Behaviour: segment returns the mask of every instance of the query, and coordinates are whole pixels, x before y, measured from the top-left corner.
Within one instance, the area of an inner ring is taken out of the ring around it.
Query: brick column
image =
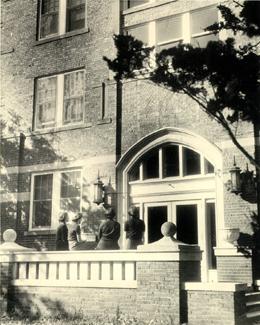
[[[194,246],[186,245],[176,240],[171,236],[166,236],[167,232],[161,230],[165,237],[154,243],[137,247],[141,254],[142,259],[137,262],[137,272],[136,276],[137,280],[137,316],[141,319],[150,321],[154,319],[164,320],[176,325],[184,322],[186,317],[187,308],[186,307],[185,297],[183,298],[181,294],[181,281],[200,281],[200,267],[201,253],[198,246]],[[171,227],[172,223],[165,223],[167,227]]]
[[[223,283],[185,283],[184,288],[187,292],[188,314],[188,325],[206,325],[210,324],[219,325],[245,325],[249,323],[246,317],[246,298],[245,293],[247,289],[247,284]]]
[[[16,238],[17,236],[15,231],[11,229],[7,229],[3,234],[4,243],[0,245],[0,266],[1,270],[0,293],[0,310],[1,314],[12,311],[14,307],[14,301],[13,303],[14,298],[13,293],[12,281],[14,277],[14,266],[15,258],[14,253],[20,251],[30,251],[34,250],[19,245],[15,243]]]
[[[247,283],[248,285],[252,285],[253,280],[252,265],[252,258],[251,251],[248,250],[248,256],[238,251],[239,250],[235,247],[231,248],[215,248],[215,254],[217,259],[217,263],[218,281],[221,282]]]

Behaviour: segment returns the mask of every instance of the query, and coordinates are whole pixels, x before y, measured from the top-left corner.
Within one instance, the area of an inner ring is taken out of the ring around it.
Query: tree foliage
[[[174,92],[184,93],[196,101],[203,110],[225,128],[233,142],[244,155],[260,170],[259,164],[239,143],[231,125],[241,120],[251,122],[255,128],[260,125],[260,62],[259,58],[260,14],[260,1],[246,1],[242,2],[232,1],[236,8],[231,8],[223,5],[217,6],[223,18],[221,22],[216,22],[205,29],[210,32],[218,33],[224,30],[231,36],[223,40],[211,41],[203,48],[181,43],[175,47],[165,49],[154,55],[154,49],[145,47],[142,42],[129,35],[115,35],[114,40],[117,51],[117,57],[113,60],[104,58],[111,70],[115,72],[116,81],[126,78],[134,78],[137,71],[156,84],[164,86]]]

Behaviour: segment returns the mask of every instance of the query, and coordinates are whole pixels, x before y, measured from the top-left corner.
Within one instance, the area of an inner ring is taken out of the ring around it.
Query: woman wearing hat
[[[115,216],[115,211],[111,208],[110,208],[105,211],[106,220],[100,225],[99,230],[99,242],[96,248],[98,250],[116,250],[120,248],[118,244],[118,240],[120,236],[120,225],[117,221],[113,220]]]
[[[77,213],[72,219],[70,224],[68,224],[68,235],[69,249],[72,250],[76,250],[80,249],[79,246],[81,246],[81,238],[80,233],[81,235],[80,224],[82,216],[82,214],[81,213]]]
[[[57,229],[56,236],[56,250],[61,251],[65,250],[69,250],[68,237],[68,229],[66,223],[67,219],[68,221],[68,216],[67,212],[63,212],[65,213],[61,213],[59,217],[59,225]]]

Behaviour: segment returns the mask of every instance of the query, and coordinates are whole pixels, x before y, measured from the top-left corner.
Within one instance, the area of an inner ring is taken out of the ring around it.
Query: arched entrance
[[[118,184],[119,194],[118,199],[119,211],[123,211],[122,222],[127,219],[127,210],[130,204],[135,204],[140,209],[140,215],[144,220],[146,225],[145,242],[150,243],[161,238],[160,227],[166,221],[173,221],[177,226],[177,239],[189,244],[198,244],[203,251],[202,270],[203,281],[211,280],[216,268],[216,262],[213,249],[216,245],[217,229],[223,228],[223,187],[221,178],[222,162],[221,151],[214,145],[202,138],[185,130],[174,128],[167,128],[155,132],[142,139],[127,151],[117,165],[118,177]]]

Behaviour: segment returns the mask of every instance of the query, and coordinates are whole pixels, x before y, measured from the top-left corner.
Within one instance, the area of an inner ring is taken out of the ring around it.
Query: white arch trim
[[[201,154],[214,165],[216,173],[216,201],[217,223],[217,228],[219,229],[224,228],[224,204],[223,181],[223,175],[222,171],[223,167],[223,158],[221,149],[204,138],[194,133],[184,129],[171,127],[167,127],[153,132],[142,138],[128,149],[117,163],[117,184],[118,198],[117,202],[118,211],[120,211],[120,218],[123,223],[127,218],[128,198],[128,191],[127,174],[129,170],[138,159],[145,153],[155,147],[168,142],[187,146]],[[217,241],[219,241],[218,232],[217,233]]]
[[[220,149],[214,144],[213,144],[204,138],[194,133],[184,129],[168,127],[156,131],[142,138],[136,143],[127,150],[118,162],[117,167],[118,171],[122,171],[127,172],[136,161],[146,152],[159,145],[169,142],[184,145],[189,147],[201,154],[207,159],[214,165],[216,170],[222,170],[222,153]]]

